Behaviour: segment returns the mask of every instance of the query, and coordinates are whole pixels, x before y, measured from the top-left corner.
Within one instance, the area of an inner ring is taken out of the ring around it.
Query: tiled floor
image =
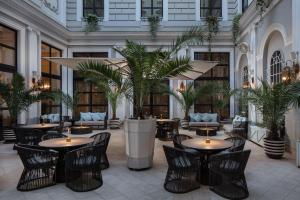
[[[183,199],[181,200],[223,199],[210,191],[207,187],[203,186],[199,189],[185,194],[173,194],[166,192],[163,188],[163,184],[167,168],[166,161],[162,149],[163,144],[172,144],[169,142],[164,142],[156,140],[154,163],[153,168],[149,170],[137,172],[128,170],[126,166],[124,137],[123,130],[111,131],[112,135],[108,150],[108,156],[111,164],[110,168],[102,172],[104,183],[102,187],[94,191],[83,193],[76,193],[65,187],[65,184],[58,184],[54,186],[29,192],[17,192],[16,186],[22,170],[23,166],[16,153],[9,144],[0,144],[0,200],[75,200],[79,199],[92,200],[148,200],[152,199],[156,200]],[[250,194],[249,199],[278,200],[276,199],[300,200],[300,170],[295,165],[295,160],[286,158],[281,160],[273,160],[266,158],[261,147],[257,146],[248,141],[245,148],[252,150],[246,170],[246,177]],[[186,133],[195,136],[194,132],[180,130],[180,133]],[[220,133],[217,137],[223,138],[224,134]]]

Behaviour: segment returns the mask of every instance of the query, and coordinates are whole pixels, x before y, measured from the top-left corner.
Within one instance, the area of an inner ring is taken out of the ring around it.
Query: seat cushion
[[[84,126],[97,126],[104,125],[104,121],[76,121],[75,124],[76,125],[78,126],[82,124]]]
[[[220,124],[217,122],[189,122],[189,126],[192,127],[207,127],[205,126],[210,127],[218,127]]]

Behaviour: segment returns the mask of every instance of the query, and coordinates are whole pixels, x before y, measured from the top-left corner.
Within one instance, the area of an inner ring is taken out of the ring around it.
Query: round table
[[[64,157],[67,152],[75,149],[93,142],[93,138],[79,137],[72,137],[70,142],[67,142],[67,138],[58,138],[46,140],[39,143],[40,146],[55,150],[59,152],[59,156],[58,161],[56,168],[56,181],[59,182],[65,182],[65,161]]]
[[[35,129],[43,130],[44,131],[49,130],[51,129],[59,126],[59,124],[52,124],[48,123],[46,124],[32,124],[19,126],[22,128]]]
[[[167,141],[172,140],[173,138],[171,134],[168,134],[168,130],[172,128],[172,125],[175,121],[172,119],[159,119],[155,120],[157,121],[157,132],[156,137],[160,139],[160,140]]]
[[[190,139],[182,141],[182,145],[188,148],[191,148],[199,151],[201,155],[201,160],[200,177],[200,182],[205,185],[209,185],[209,168],[208,170],[209,159],[210,155],[218,153],[229,148],[233,145],[233,143],[225,140],[217,139],[209,139],[210,143],[206,143],[206,137],[205,139],[201,138],[193,138],[195,139]]]

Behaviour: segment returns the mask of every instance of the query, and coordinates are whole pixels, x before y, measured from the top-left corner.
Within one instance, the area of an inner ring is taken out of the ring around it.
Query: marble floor
[[[92,200],[168,200],[175,199],[190,200],[223,199],[210,191],[208,187],[204,186],[197,190],[184,194],[173,194],[164,190],[163,184],[167,169],[167,165],[162,148],[163,143],[171,145],[171,142],[164,142],[156,140],[155,152],[153,168],[149,170],[136,172],[128,170],[126,163],[124,137],[123,130],[114,130],[108,147],[108,155],[111,165],[109,169],[102,171],[104,184],[101,188],[90,192],[80,193],[74,192],[69,189],[63,184],[58,184],[54,186],[29,192],[20,192],[15,189],[23,168],[22,164],[16,152],[12,149],[13,145],[9,144],[0,144],[0,200],[77,200],[81,199]],[[248,164],[245,173],[248,184],[250,195],[249,199],[278,200],[284,199],[289,200],[300,200],[300,169],[296,167],[294,159],[289,158],[287,154],[283,160],[273,160],[269,159],[265,156],[262,148],[248,141],[245,148],[252,150]],[[180,133],[190,134],[195,137],[195,132],[190,132],[180,129]],[[224,134],[220,132],[217,137],[224,138]]]

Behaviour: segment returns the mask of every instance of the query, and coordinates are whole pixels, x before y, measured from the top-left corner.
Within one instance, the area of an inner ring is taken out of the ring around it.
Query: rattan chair
[[[16,143],[19,144],[37,145],[41,141],[41,137],[45,134],[44,133],[42,130],[26,128],[19,127],[15,127],[14,129],[16,136]]]
[[[38,146],[22,145],[15,145],[15,149],[17,150],[24,167],[22,174],[18,183],[17,188],[20,191],[29,191],[49,186],[55,185],[56,183],[55,173],[55,169],[58,158],[58,152],[51,150],[46,150]]]
[[[247,184],[244,174],[244,172],[251,150],[245,150],[247,151],[230,152],[221,154],[211,155],[209,163],[210,185],[210,190],[221,196],[225,198],[232,199],[243,199],[248,197],[249,195]]]
[[[201,184],[197,181],[198,175],[198,162],[195,160],[193,155],[180,149],[167,146],[163,146],[163,147],[168,164],[168,169],[164,184],[164,188],[168,191],[174,193],[185,193],[199,188]]]
[[[103,148],[102,154],[101,157],[101,163],[100,165],[102,170],[107,169],[109,167],[109,163],[106,151],[108,146],[111,134],[112,133],[106,132],[101,132],[103,133],[99,133],[93,136],[90,137],[95,139],[94,140],[92,144],[92,145],[96,145],[100,144]]]
[[[182,143],[182,141],[190,139],[192,139],[194,138],[188,135],[182,134],[177,134],[179,135],[174,135],[173,140],[173,144],[175,148],[178,148],[186,151],[193,154],[193,155],[200,156],[200,152],[194,149],[184,147],[181,143]]]
[[[56,138],[66,138],[67,136],[63,134],[59,133],[56,131],[47,131],[47,134],[43,135],[41,139],[42,141]]]
[[[225,151],[232,152],[240,151],[244,150],[244,148],[246,140],[244,138],[240,137],[232,137],[224,139],[233,143],[233,146],[227,150]]]
[[[80,192],[84,192],[93,190],[101,187],[103,183],[100,165],[101,161],[101,154],[103,150],[103,146],[99,144],[94,146],[87,146],[68,152],[65,156],[65,173],[66,171],[65,178],[67,187],[74,191]]]

